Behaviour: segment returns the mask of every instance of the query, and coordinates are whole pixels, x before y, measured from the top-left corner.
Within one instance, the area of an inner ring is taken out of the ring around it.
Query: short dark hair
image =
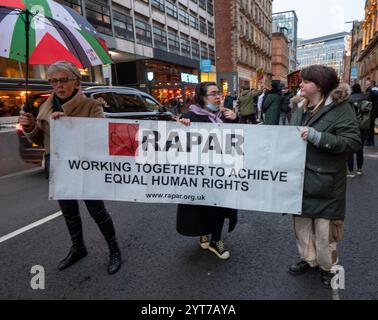
[[[333,68],[321,65],[313,65],[303,69],[301,72],[301,78],[304,80],[310,81],[316,84],[320,89],[323,95],[323,96],[327,97],[333,90],[337,88],[340,82],[339,78],[336,72]]]
[[[214,82],[202,82],[198,84],[195,89],[195,103],[201,107],[203,108],[205,107],[205,103],[204,99],[206,96],[208,87],[212,86],[216,86],[218,85]]]
[[[357,83],[355,84],[351,87],[352,90],[352,94],[355,94],[362,93],[362,90],[360,84]]]

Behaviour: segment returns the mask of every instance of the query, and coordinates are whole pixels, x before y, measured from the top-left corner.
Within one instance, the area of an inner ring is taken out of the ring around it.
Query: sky
[[[273,0],[273,13],[285,11],[295,10],[298,17],[298,38],[304,39],[308,39],[345,31],[349,32],[352,28],[352,24],[345,24],[346,21],[359,20],[364,20],[364,12],[365,0],[317,0],[313,1],[305,0]]]

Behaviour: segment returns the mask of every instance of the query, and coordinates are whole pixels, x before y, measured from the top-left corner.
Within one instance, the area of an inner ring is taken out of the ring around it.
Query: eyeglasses
[[[61,84],[65,84],[69,82],[69,81],[78,80],[75,78],[64,77],[66,78],[54,79],[48,79],[48,82],[53,86],[54,86],[58,85],[59,81]]]
[[[215,96],[220,96],[223,94],[220,92],[213,92],[208,94],[205,96],[210,96],[217,97]]]

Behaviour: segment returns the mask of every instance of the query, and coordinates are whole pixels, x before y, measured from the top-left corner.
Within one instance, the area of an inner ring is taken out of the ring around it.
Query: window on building
[[[213,0],[207,0],[207,12],[211,15],[213,16],[214,14],[214,9]]]
[[[199,0],[199,7],[203,9],[204,10],[206,10],[206,0]]]
[[[208,59],[209,57],[208,51],[207,44],[203,42],[201,42],[201,60]]]
[[[191,40],[192,54],[192,58],[196,60],[200,60],[200,50],[199,41],[196,39],[192,38]]]
[[[134,34],[133,19],[129,16],[123,13],[113,10],[113,22],[114,26],[115,36],[118,37],[133,41],[134,39]]]
[[[204,18],[200,17],[200,32],[206,35],[207,35],[207,27],[206,20]]]
[[[199,21],[198,17],[196,13],[192,11],[190,11],[190,17],[189,15],[190,22],[190,26],[197,30],[199,29]]]
[[[152,0],[151,3],[152,7],[157,9],[163,12],[165,11],[165,0]]]
[[[213,65],[215,65],[215,49],[214,47],[209,45],[209,58],[212,62]]]
[[[153,30],[154,36],[154,47],[162,50],[167,51],[167,33],[163,28],[162,26],[157,26],[159,25],[154,24]]]
[[[73,9],[79,13],[80,14],[82,14],[82,1],[80,0],[56,0],[56,1]]]
[[[180,53],[180,41],[179,36],[178,36],[176,31],[172,29],[169,29],[168,34],[168,41],[169,51],[171,52],[179,55]]]
[[[178,18],[178,10],[176,5],[169,1],[166,1],[166,10],[167,14],[175,18]]]
[[[97,0],[92,2],[87,1],[85,4],[86,8],[86,16],[89,22],[95,27],[98,32],[110,35],[112,35],[110,13],[110,9],[106,0]]]
[[[208,22],[208,35],[209,37],[214,39],[214,27],[213,23]]]
[[[152,39],[151,28],[150,24],[146,21],[142,20],[142,18],[137,18],[135,19],[135,23],[136,39],[137,43],[149,46],[152,46]]]
[[[191,46],[189,38],[190,37],[185,34],[182,34],[181,32],[181,54],[186,57],[191,57]]]
[[[188,25],[189,25],[189,14],[187,12],[187,8],[184,7],[180,5],[179,10],[179,20],[184,23]]]

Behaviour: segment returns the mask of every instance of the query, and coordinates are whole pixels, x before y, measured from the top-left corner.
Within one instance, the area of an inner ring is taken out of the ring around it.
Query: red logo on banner
[[[115,156],[133,156],[133,157],[137,156],[138,141],[137,140],[137,134],[139,130],[139,124],[110,123],[109,124],[109,154]]]

